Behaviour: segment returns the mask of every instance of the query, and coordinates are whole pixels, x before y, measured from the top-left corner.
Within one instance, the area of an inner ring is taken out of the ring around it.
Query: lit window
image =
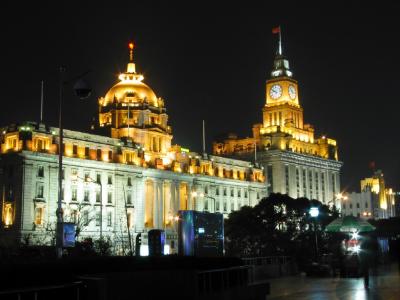
[[[11,203],[6,203],[8,204],[5,204],[3,212],[3,222],[4,226],[11,226],[13,223],[13,207]]]
[[[127,212],[127,226],[128,228],[132,228],[133,224],[132,219],[133,219],[133,215],[132,212],[128,211],[130,212]]]
[[[35,217],[34,219],[35,225],[42,225],[43,223],[44,212],[44,208],[42,207],[36,207],[35,210]]]

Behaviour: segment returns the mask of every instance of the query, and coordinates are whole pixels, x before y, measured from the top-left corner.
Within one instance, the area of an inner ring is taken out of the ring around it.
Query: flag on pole
[[[272,28],[272,33],[274,34],[276,34],[280,33],[280,26]]]

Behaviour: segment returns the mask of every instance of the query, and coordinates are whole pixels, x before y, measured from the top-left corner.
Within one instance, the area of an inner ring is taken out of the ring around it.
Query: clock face
[[[278,84],[276,84],[272,86],[270,90],[270,95],[272,99],[277,99],[281,97],[282,93],[282,87]]]
[[[294,86],[293,85],[289,85],[288,91],[289,93],[290,98],[293,100],[296,98],[296,90]]]

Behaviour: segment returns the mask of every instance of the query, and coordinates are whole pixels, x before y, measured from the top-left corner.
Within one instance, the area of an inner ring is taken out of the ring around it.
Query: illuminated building
[[[293,74],[289,67],[289,62],[281,53],[281,47],[275,58],[271,74],[266,83],[266,93],[265,104],[262,110],[263,122],[259,124],[255,124],[252,129],[253,136],[241,139],[233,133],[214,142],[213,147],[213,154],[255,161],[264,167],[269,187],[269,192],[287,194],[293,198],[304,197],[312,199],[317,199],[325,203],[336,203],[335,194],[340,191],[340,171],[342,164],[338,159],[337,144],[335,140],[323,135],[315,138],[314,126],[304,123],[303,110],[300,104],[298,82],[294,79]]]
[[[109,134],[103,135],[68,130],[64,130],[63,159],[63,207],[64,219],[79,224],[81,231],[79,238],[87,237],[98,238],[101,230],[104,236],[109,236],[114,242],[115,252],[120,253],[123,244],[126,250],[129,227],[133,241],[137,233],[145,233],[151,229],[165,229],[168,245],[173,253],[177,250],[176,217],[179,210],[194,210],[220,212],[225,215],[246,205],[253,206],[267,194],[262,169],[254,167],[250,162],[211,155],[200,155],[178,145],[171,145],[172,135],[164,102],[143,81],[143,76],[137,73],[133,61],[133,44],[127,71],[119,76],[120,81],[99,99],[99,124],[102,130],[106,130]],[[58,129],[36,122],[24,122],[3,127],[0,133],[0,145],[1,239],[21,240],[29,237],[33,243],[51,243],[54,238],[58,192]]]
[[[360,193],[353,192],[348,194],[345,200],[342,200],[342,215],[351,215],[368,219],[372,218],[377,219],[382,219],[394,217],[396,216],[395,207],[396,206],[395,199],[395,193],[392,189],[385,186],[384,176],[381,170],[377,170],[372,177],[366,178],[360,181],[361,191]]]

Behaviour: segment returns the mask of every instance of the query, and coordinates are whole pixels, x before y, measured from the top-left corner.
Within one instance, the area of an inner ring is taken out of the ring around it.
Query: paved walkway
[[[317,278],[298,276],[270,279],[271,289],[271,294],[266,298],[269,300],[287,299],[306,300],[329,300],[333,299],[348,300],[362,300],[366,299],[379,300],[400,300],[400,277],[397,263],[391,265],[383,266],[379,269],[378,276],[370,276],[370,287],[367,291],[364,287],[363,278]]]

